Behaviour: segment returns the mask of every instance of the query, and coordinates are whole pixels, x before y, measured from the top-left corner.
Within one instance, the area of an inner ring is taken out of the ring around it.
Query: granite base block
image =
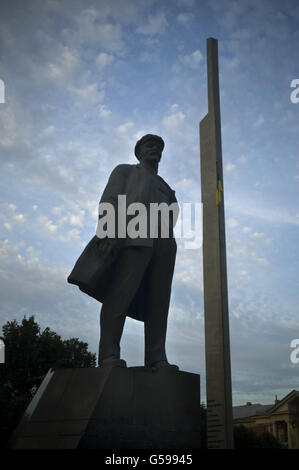
[[[14,434],[11,448],[54,449],[74,449],[78,448],[109,449],[200,449],[200,375],[174,370],[160,370],[156,372],[144,367],[114,368],[106,367],[104,368],[58,369],[49,371],[26,411]]]

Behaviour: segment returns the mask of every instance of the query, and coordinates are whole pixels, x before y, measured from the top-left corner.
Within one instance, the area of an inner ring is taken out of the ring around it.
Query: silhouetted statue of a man
[[[177,246],[172,230],[178,217],[178,207],[175,193],[158,174],[158,168],[164,146],[163,138],[148,133],[136,143],[135,154],[140,163],[135,165],[121,163],[112,172],[99,204],[111,204],[115,211],[116,236],[100,238],[96,236],[91,240],[77,262],[67,281],[78,285],[80,289],[103,303],[100,320],[101,332],[98,361],[100,366],[108,365],[125,367],[126,363],[120,356],[120,343],[126,315],[144,322],[145,342],[145,366],[155,368],[179,368],[168,363],[165,348],[167,321]],[[127,229],[133,221],[134,212],[127,210],[131,204],[140,203],[146,208],[146,227],[141,236],[131,236],[127,232],[123,235],[119,235],[120,212],[119,203],[119,195],[126,196],[126,219]],[[159,212],[159,218],[154,220],[150,208],[161,204],[173,210]],[[166,237],[162,227],[166,225],[169,229]],[[99,223],[103,220],[100,212]]]

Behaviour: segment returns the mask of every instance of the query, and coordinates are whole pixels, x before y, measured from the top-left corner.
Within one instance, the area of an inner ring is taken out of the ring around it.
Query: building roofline
[[[271,414],[276,410],[282,405],[284,404],[292,398],[293,398],[296,396],[298,396],[299,398],[299,391],[298,391],[294,389],[290,392],[277,403],[275,404],[270,408],[266,411],[265,415],[267,415]]]
[[[238,417],[232,419],[234,423],[247,421],[250,422],[267,417],[268,417],[273,413],[274,413],[283,405],[293,398],[297,396],[299,397],[299,391],[298,391],[294,389],[290,392],[277,403],[273,405],[260,405],[261,406],[265,406],[263,407],[269,406],[269,408],[263,412],[244,416],[242,417]],[[259,405],[260,404],[252,404],[253,410],[257,411],[255,407],[255,405]],[[235,407],[233,408],[237,408],[239,407]],[[244,407],[246,406],[245,404]]]

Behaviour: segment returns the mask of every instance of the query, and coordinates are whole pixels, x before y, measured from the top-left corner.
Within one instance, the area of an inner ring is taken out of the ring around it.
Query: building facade
[[[281,400],[276,400],[274,405],[264,405],[247,403],[243,406],[233,407],[233,425],[242,425],[254,431],[258,434],[266,432],[270,433],[279,440],[283,447],[290,449],[299,449],[299,391],[293,390]]]

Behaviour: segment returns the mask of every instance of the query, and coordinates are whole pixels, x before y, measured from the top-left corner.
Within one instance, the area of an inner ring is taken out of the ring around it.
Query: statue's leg
[[[150,366],[161,361],[167,361],[165,348],[168,312],[171,293],[171,287],[175,262],[177,245],[174,239],[163,239],[157,238],[155,241],[153,254],[146,274],[147,278],[146,290],[147,292],[146,300],[145,325],[145,365]]]
[[[105,359],[115,357],[113,358],[120,359],[120,342],[125,322],[126,314],[130,304],[142,280],[145,271],[151,257],[152,249],[145,247],[126,247],[121,250],[119,257],[116,263],[115,272],[103,304],[102,306],[100,319],[101,335],[100,339],[98,361],[99,363]]]

